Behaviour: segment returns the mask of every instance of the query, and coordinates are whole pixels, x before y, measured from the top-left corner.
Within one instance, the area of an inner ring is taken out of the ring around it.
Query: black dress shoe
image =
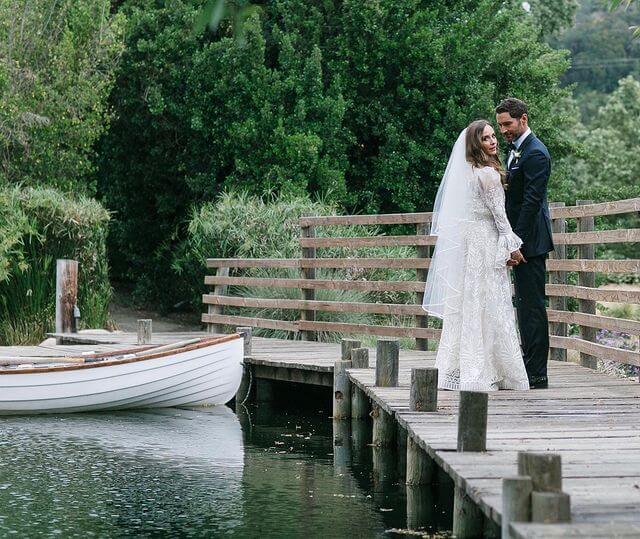
[[[529,378],[529,383],[530,389],[547,389],[548,387],[548,379],[545,377],[534,377],[530,379]]]

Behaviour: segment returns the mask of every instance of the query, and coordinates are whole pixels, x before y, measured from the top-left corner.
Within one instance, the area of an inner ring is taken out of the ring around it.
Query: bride
[[[507,266],[526,262],[519,250],[523,242],[512,231],[505,212],[504,175],[497,152],[497,140],[491,125],[485,120],[476,120],[461,132],[454,146],[435,201],[431,233],[438,237],[426,283],[423,307],[430,315],[443,319],[443,328],[437,354],[438,386],[442,389],[488,391],[500,389],[530,389],[516,331]]]

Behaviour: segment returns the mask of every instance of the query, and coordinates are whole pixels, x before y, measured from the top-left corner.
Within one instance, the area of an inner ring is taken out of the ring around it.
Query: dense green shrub
[[[90,194],[95,194],[95,141],[107,130],[110,113],[107,107],[107,98],[114,81],[114,69],[123,46],[123,16],[111,13],[109,0],[14,0],[0,2],[0,184],[43,185]]]
[[[13,187],[0,189],[0,201],[9,201],[10,205],[3,208],[3,213],[12,220],[3,221],[1,228],[9,230],[12,241],[3,243],[0,252],[2,273],[0,277],[0,342],[10,344],[38,342],[46,331],[53,329],[55,298],[55,261],[64,257],[79,261],[79,284],[78,301],[82,316],[81,323],[83,327],[103,327],[107,322],[109,301],[111,294],[106,253],[106,242],[109,214],[98,202],[84,197],[73,198],[51,189]]]
[[[261,10],[246,20],[242,40],[233,39],[233,23],[226,21],[213,33],[198,34],[192,30],[202,1],[178,0],[166,3],[149,0],[130,0],[119,9],[128,17],[127,41],[111,100],[117,115],[101,147],[100,193],[109,208],[115,211],[112,238],[115,276],[137,282],[139,294],[168,300],[171,276],[166,270],[176,246],[185,236],[185,217],[192,207],[214,199],[223,190],[238,189],[257,195],[320,195],[350,213],[429,210],[451,146],[463,126],[480,115],[492,118],[494,105],[506,95],[515,94],[529,102],[534,126],[557,158],[566,151],[566,112],[555,105],[568,91],[558,89],[557,81],[568,65],[564,55],[541,42],[540,23],[545,17],[530,17],[518,3],[499,0],[461,1],[382,0],[378,2],[349,1],[316,3],[287,0],[260,2]],[[533,10],[550,2],[533,1]]]

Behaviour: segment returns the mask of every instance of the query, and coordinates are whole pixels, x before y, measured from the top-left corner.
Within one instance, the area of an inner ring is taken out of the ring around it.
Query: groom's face
[[[526,131],[528,123],[528,119],[526,114],[524,114],[519,118],[513,118],[508,112],[504,112],[496,114],[496,119],[502,135],[507,142],[512,142],[516,140]]]

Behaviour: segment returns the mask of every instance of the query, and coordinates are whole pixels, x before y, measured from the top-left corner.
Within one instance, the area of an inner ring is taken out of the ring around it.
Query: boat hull
[[[89,368],[75,368],[43,369],[41,373],[34,369],[27,373],[0,374],[0,415],[23,414],[60,413],[86,411],[189,406],[210,406],[223,404],[232,399],[239,387],[242,374],[243,340],[239,337],[205,346],[188,347],[172,353],[129,362],[112,362],[108,365],[96,365]]]

